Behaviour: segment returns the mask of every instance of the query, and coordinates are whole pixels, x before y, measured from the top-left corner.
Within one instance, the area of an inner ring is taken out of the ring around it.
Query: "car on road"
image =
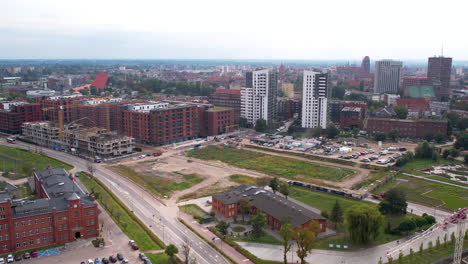
[[[27,259],[31,258],[31,254],[29,252],[25,252],[23,255],[23,259]]]
[[[11,263],[15,261],[14,260],[13,255],[9,254],[7,257],[7,263]]]
[[[114,255],[110,255],[112,256],[109,256],[109,261],[112,263],[116,263],[117,261],[117,259]]]
[[[119,253],[117,255],[117,259],[121,261],[125,259],[124,258],[123,254]]]

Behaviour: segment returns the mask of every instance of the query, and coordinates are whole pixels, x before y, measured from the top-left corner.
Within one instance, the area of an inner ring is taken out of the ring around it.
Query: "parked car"
[[[117,254],[117,259],[121,261],[124,260],[124,256],[120,253]]]
[[[4,258],[0,258],[0,264],[5,264],[5,262]]]
[[[85,261],[81,261],[80,264],[86,264],[86,262]]]
[[[116,263],[117,261],[117,259],[114,255],[110,255],[112,256],[109,256],[109,261],[112,263]]]
[[[377,163],[378,164],[387,164],[388,162],[388,160],[386,159],[380,159],[382,160],[378,160]]]
[[[94,262],[96,263],[94,264],[102,264],[100,259],[99,258],[95,258]]]
[[[136,244],[134,240],[130,240],[129,243],[130,247],[134,250],[138,250],[139,248],[137,244]]]
[[[87,264],[94,264],[94,261],[92,259],[88,259],[87,262]]]
[[[139,257],[141,261],[142,260],[146,258],[147,258],[145,254],[143,253],[139,253]]]
[[[27,259],[31,258],[31,254],[29,252],[25,252],[23,255],[23,259]]]
[[[375,151],[373,149],[369,149],[368,152],[368,153],[373,154]]]
[[[7,263],[11,263],[15,261],[14,260],[13,255],[9,254],[7,257]]]
[[[32,251],[31,253],[31,257],[35,258],[39,256],[38,255],[37,251]]]
[[[102,257],[102,263],[105,264],[109,264],[110,262],[108,261],[110,260],[104,257],[103,259]]]
[[[361,159],[361,162],[368,162],[372,161],[368,158],[363,158],[365,159]]]
[[[123,259],[125,260],[122,260],[121,264],[129,264],[129,261],[127,259]]]
[[[22,260],[22,256],[19,254],[14,256],[14,260],[17,261],[17,262]]]

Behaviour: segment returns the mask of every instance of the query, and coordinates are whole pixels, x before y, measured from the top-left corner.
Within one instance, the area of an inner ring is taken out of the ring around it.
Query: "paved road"
[[[187,241],[191,247],[191,255],[197,259],[197,263],[206,264],[221,263],[219,264],[229,263],[223,256],[178,221],[177,219],[178,207],[166,207],[153,197],[145,192],[142,188],[125,178],[124,178],[96,163],[96,169],[95,176],[110,187],[110,188],[146,225],[151,226],[151,230],[167,244],[175,244],[180,250],[182,245]],[[66,162],[75,166],[74,171],[87,171],[87,161],[69,154],[48,149],[42,148],[43,153],[49,156]],[[26,149],[33,149],[34,146],[23,142],[19,142],[14,146]],[[3,140],[0,144],[8,145]]]

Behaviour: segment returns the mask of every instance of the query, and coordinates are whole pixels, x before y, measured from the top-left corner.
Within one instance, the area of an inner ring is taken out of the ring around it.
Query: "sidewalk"
[[[240,253],[235,249],[223,241],[219,238],[213,233],[209,230],[195,221],[192,216],[184,213],[180,211],[180,218],[183,220],[200,235],[209,241],[212,241],[212,245],[222,251],[231,258],[237,263],[254,264],[249,259]],[[215,239],[213,242],[213,237]]]

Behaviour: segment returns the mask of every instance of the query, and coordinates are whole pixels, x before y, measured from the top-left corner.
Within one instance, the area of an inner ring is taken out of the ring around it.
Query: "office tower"
[[[401,75],[402,63],[401,61],[385,60],[376,61],[375,68],[374,93],[378,94],[385,93],[399,93],[399,86]]]
[[[450,80],[452,63],[452,58],[448,57],[444,57],[440,56],[441,57],[432,57],[428,58],[428,68],[427,77],[429,81],[430,85],[435,85],[440,84],[440,89],[435,90],[436,95],[439,100],[442,96],[446,96],[449,94],[448,89],[450,84]]]
[[[362,61],[362,62],[361,66],[366,73],[370,73],[370,60],[369,56],[365,56]]]
[[[317,71],[304,71],[303,80],[302,114],[302,127],[307,128],[315,128],[317,127],[326,128],[328,123],[328,98],[330,94],[328,79],[328,73],[325,73]]]
[[[262,119],[269,123],[276,118],[277,85],[277,75],[274,70],[259,70],[246,73],[246,86],[241,88],[241,117],[246,119],[248,124],[255,126],[257,120]]]

